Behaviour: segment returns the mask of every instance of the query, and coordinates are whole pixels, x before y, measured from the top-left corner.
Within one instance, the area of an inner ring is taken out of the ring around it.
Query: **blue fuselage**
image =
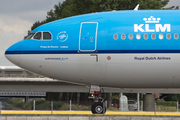
[[[155,10],[147,11],[142,11],[115,11],[111,12],[95,13],[84,15],[77,16],[59,20],[43,25],[39,27],[32,31],[34,33],[41,31],[49,31],[52,35],[52,40],[39,40],[29,39],[18,42],[18,50],[16,45],[9,48],[6,52],[6,54],[40,54],[73,53],[82,54],[91,52],[92,53],[180,53],[180,43],[179,39],[180,29],[180,10]]]

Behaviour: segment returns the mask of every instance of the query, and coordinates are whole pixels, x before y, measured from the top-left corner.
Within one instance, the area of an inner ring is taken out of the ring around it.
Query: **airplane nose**
[[[5,52],[5,57],[11,62],[16,65],[19,65],[20,63],[20,57],[18,53],[19,53],[20,49],[20,45],[17,43],[13,45],[8,48]]]

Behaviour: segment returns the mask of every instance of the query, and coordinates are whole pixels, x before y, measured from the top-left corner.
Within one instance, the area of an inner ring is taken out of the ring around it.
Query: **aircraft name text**
[[[45,58],[45,60],[54,60],[61,61],[68,60],[68,58]]]
[[[155,26],[156,27],[152,29],[152,27],[150,30],[149,24],[143,24],[137,25],[139,24],[134,24],[134,32],[139,32],[137,31],[144,32],[171,32],[171,25],[169,24],[163,24],[165,25],[160,24],[156,24]],[[145,26],[145,29],[141,28],[144,26]]]
[[[45,48],[43,49],[48,48],[53,48],[51,49],[60,48],[64,48],[65,49],[66,48],[67,50],[68,46],[40,46],[40,48]]]
[[[171,60],[171,57],[134,57],[134,60],[142,61],[149,60]]]
[[[161,19],[162,18],[155,18],[154,16],[150,16],[150,18],[143,18],[143,20],[146,21],[144,22],[149,24],[134,24],[134,32],[171,32],[171,24],[156,24],[154,23],[159,23]]]

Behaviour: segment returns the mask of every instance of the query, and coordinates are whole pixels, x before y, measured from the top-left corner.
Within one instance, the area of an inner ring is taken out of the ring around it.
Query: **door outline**
[[[86,52],[87,52],[90,51],[88,52],[95,51],[96,50],[97,44],[97,36],[98,26],[98,22],[82,22],[81,23],[79,37],[79,51]],[[81,37],[82,23],[83,25],[85,23],[87,24],[88,23],[92,24],[90,23],[96,23],[97,25],[96,24],[96,29],[95,42],[95,49],[93,50],[82,50],[80,49]]]

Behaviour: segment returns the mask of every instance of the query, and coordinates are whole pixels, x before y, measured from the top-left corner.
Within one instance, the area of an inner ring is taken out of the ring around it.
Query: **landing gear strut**
[[[106,112],[106,105],[103,98],[101,96],[100,87],[99,86],[91,85],[90,90],[89,92],[91,96],[88,98],[90,98],[94,99],[95,103],[93,104],[91,108],[91,112],[94,114],[102,114]]]

